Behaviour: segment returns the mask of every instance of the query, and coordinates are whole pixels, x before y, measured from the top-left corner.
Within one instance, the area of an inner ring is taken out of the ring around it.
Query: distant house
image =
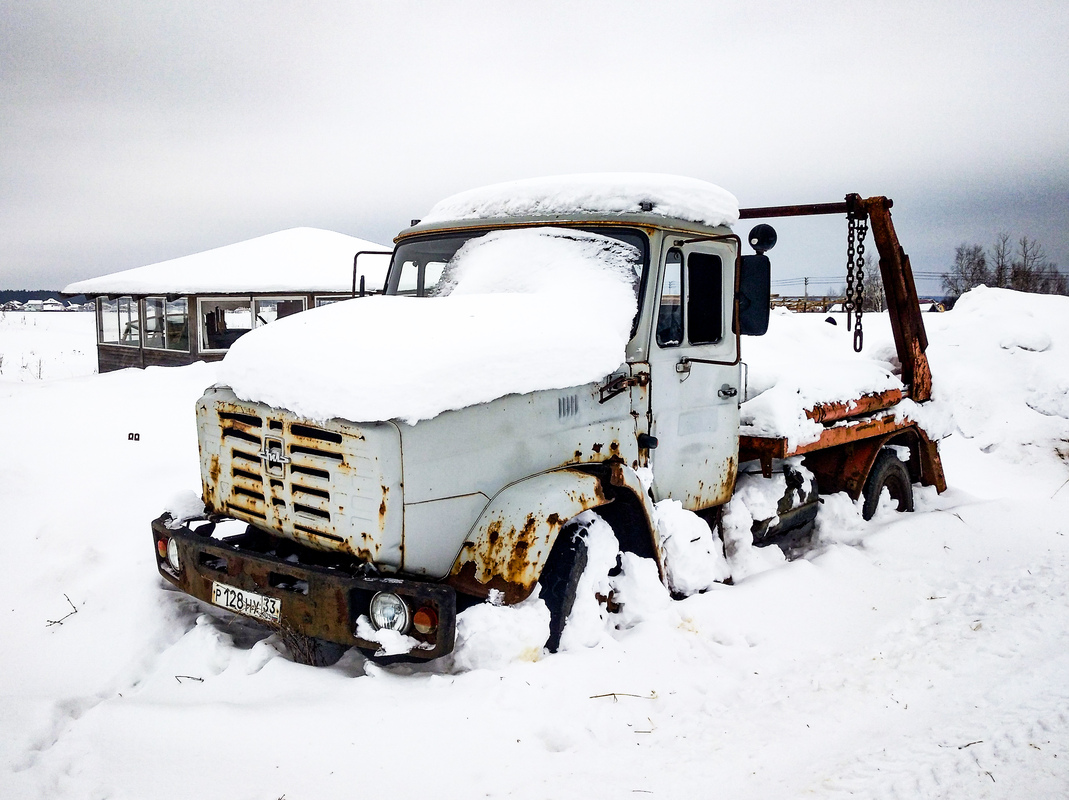
[[[196,254],[73,283],[64,288],[63,294],[96,298],[98,372],[131,367],[184,365],[199,360],[212,361],[221,359],[235,340],[252,329],[306,309],[349,298],[362,293],[379,293],[384,285],[390,248],[335,232],[310,228],[294,228]]]
[[[23,305],[22,310],[28,312],[38,312],[43,310],[44,302],[45,301],[34,299],[29,300]]]
[[[63,302],[54,298],[48,298],[44,300],[43,299],[41,309],[43,311],[66,311],[67,309]]]

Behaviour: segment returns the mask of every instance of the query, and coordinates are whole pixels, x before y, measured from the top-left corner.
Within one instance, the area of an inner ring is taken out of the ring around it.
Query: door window
[[[687,259],[687,276],[688,290],[687,301],[688,341],[692,344],[707,344],[720,342],[723,337],[723,268],[720,256],[701,252],[690,252]]]
[[[682,343],[684,330],[682,297],[683,291],[682,253],[678,250],[673,248],[667,253],[664,275],[661,289],[656,334],[657,344],[661,347],[677,347]]]

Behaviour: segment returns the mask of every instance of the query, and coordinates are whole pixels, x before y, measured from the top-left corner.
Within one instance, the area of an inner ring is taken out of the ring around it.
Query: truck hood
[[[623,364],[636,308],[637,271],[635,249],[614,240],[582,232],[541,229],[495,231],[464,246],[447,268],[449,295],[425,298],[382,296],[349,300],[294,315],[252,332],[236,341],[221,365],[219,377],[239,398],[283,408],[315,421],[339,418],[360,422],[399,420],[409,423],[511,394],[575,386],[599,380]]]

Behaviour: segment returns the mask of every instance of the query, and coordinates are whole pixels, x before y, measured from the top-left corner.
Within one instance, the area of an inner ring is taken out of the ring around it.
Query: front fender
[[[493,497],[469,533],[452,568],[447,582],[459,592],[478,597],[487,597],[492,589],[501,591],[507,604],[517,603],[529,596],[538,580],[558,534],[566,522],[576,515],[609,502],[600,477],[573,468],[557,470],[533,476],[507,486]]]

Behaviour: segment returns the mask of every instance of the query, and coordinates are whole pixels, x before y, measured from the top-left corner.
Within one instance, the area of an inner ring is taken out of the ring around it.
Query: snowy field
[[[546,656],[525,634],[530,610],[478,606],[461,616],[457,654],[435,665],[378,667],[352,651],[330,669],[295,665],[266,631],[169,590],[157,574],[148,523],[179,493],[200,490],[193,405],[218,365],[94,374],[93,316],[76,314],[7,314],[0,321],[0,558],[5,574],[0,594],[4,638],[0,653],[0,798],[212,798],[272,800],[368,797],[1064,798],[1069,789],[1069,299],[979,289],[946,314],[926,314],[936,400],[954,412],[941,445],[949,492],[917,489],[917,513],[861,519],[859,509],[841,495],[826,499],[812,544],[792,562],[764,549],[736,567],[736,583],[674,602],[639,568],[632,571],[632,601],[592,635],[597,644]],[[850,334],[817,315],[776,315],[766,340],[744,340],[749,362],[774,349],[775,336],[847,354]],[[865,318],[867,353],[892,353],[886,317]]]

